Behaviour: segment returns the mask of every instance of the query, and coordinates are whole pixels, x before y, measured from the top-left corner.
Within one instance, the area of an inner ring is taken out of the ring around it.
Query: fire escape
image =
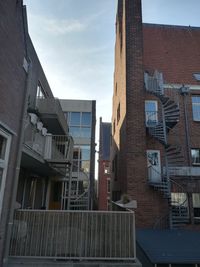
[[[178,123],[180,114],[178,104],[173,100],[169,97],[164,94],[163,78],[162,74],[156,71],[152,77],[147,73],[144,74],[144,78],[145,86],[146,91],[155,96],[159,99],[161,110],[159,117],[157,121],[147,126],[148,133],[162,144],[164,149],[164,167],[160,174],[160,181],[149,181],[149,185],[153,187],[156,190],[162,193],[162,196],[168,201],[169,211],[167,215],[169,220],[169,224],[170,228],[177,228],[183,225],[189,221],[189,217],[187,203],[187,198],[183,200],[179,201],[175,201],[172,197],[172,193],[176,192],[183,195],[184,189],[180,184],[173,179],[174,178],[170,171],[174,167],[180,166],[183,162],[183,157],[181,153],[181,147],[176,144],[172,144],[168,143],[168,134],[175,126]],[[166,216],[159,219],[165,218],[163,219],[167,220]]]

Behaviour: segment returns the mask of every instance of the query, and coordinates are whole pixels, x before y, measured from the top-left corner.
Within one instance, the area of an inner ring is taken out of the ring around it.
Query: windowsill
[[[200,163],[192,163],[193,166],[200,166]]]

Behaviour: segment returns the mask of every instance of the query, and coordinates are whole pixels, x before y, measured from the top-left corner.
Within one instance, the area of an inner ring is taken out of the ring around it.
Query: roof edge
[[[161,24],[147,23],[143,23],[143,26],[147,27],[151,27],[164,28],[170,28],[185,29],[200,30],[200,27],[196,26],[192,26],[188,25],[189,26],[179,25]]]

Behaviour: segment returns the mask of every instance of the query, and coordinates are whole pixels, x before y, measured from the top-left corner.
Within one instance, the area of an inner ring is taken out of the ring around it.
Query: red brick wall
[[[99,171],[98,188],[98,209],[101,210],[108,210],[108,204],[107,204],[110,197],[110,195],[108,192],[108,184],[107,179],[110,178],[110,174],[106,174],[105,171],[105,166],[109,166],[110,162],[111,161],[99,160]]]

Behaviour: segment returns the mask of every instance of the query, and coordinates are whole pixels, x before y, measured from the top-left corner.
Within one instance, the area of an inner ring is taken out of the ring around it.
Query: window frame
[[[11,134],[10,134],[2,129],[1,127],[0,130],[0,135],[4,137],[6,140],[5,150],[4,159],[0,159],[0,167],[2,170],[2,175],[0,183],[0,217],[1,217],[3,201],[5,189],[8,164],[10,152],[11,142],[12,139]]]
[[[145,122],[146,127],[148,127],[155,126],[158,122],[158,101],[156,100],[145,100]],[[148,124],[148,120],[149,122],[147,114],[148,112],[150,113],[151,112],[151,113],[155,112],[155,116],[154,114],[152,115],[156,117],[155,118],[155,120],[152,120],[152,123]],[[146,109],[147,107],[147,103],[154,103],[155,105],[155,111],[150,111],[149,111]]]
[[[191,96],[192,106],[192,113],[193,121],[199,122],[197,121],[199,121],[200,123],[200,95],[193,95]],[[196,112],[194,108],[196,106],[197,106],[199,110],[198,109],[198,113],[197,115],[194,113]],[[193,102],[194,97],[195,98],[199,98],[199,102]],[[198,117],[199,117],[199,118],[197,118],[196,117],[197,116]]]
[[[200,148],[191,148],[191,153],[192,165],[197,165],[195,166],[200,165]],[[199,162],[193,162],[192,150],[198,150],[199,154]]]

